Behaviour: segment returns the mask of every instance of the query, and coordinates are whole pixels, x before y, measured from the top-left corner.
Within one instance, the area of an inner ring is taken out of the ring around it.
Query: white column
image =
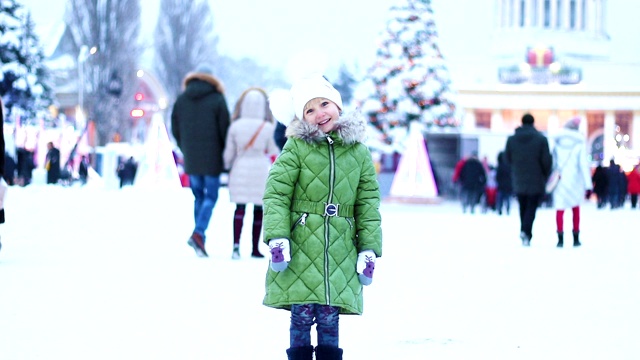
[[[491,131],[505,131],[504,120],[502,116],[502,109],[493,109],[492,111],[491,118],[491,122],[490,127]]]
[[[541,29],[544,28],[545,13],[544,10],[544,0],[538,0],[537,5],[537,10],[536,8],[537,14],[537,27]]]
[[[594,13],[593,17],[594,21],[593,28],[594,32],[597,36],[601,34],[602,26],[602,4],[601,0],[593,0],[595,1],[594,8],[592,9]]]
[[[527,28],[531,27],[532,23],[532,17],[531,13],[532,7],[531,0],[525,0],[524,4],[524,8],[523,15],[524,19],[523,24],[524,22],[524,27]]]
[[[575,29],[578,30],[583,31],[584,29],[584,25],[582,20],[583,18],[583,4],[585,0],[576,0],[575,3],[576,3],[575,20]]]
[[[594,33],[594,0],[584,0],[585,2],[585,24],[584,28],[585,32]]]
[[[555,29],[557,28],[558,10],[557,4],[557,0],[550,0],[550,24],[549,28],[551,29]]]
[[[598,35],[604,35],[605,29],[604,8],[604,0],[598,0],[598,5],[599,3],[598,10]]]
[[[640,111],[634,111],[631,125],[630,144],[629,148],[637,151],[640,151]]]
[[[472,130],[476,128],[476,124],[475,113],[474,109],[469,108],[465,108],[467,109],[464,109],[464,113],[462,125],[462,129],[466,131]]]
[[[503,28],[504,24],[504,1],[506,0],[500,0],[498,1],[497,2],[497,15],[498,13],[497,20],[497,27],[498,29]]]
[[[560,126],[558,117],[557,112],[556,110],[552,110],[547,120],[547,133],[551,135],[557,132]]]
[[[613,111],[607,110],[605,113],[603,135],[603,163],[608,164],[609,160],[613,157],[616,152],[615,131],[615,115]]]
[[[518,28],[520,27],[521,19],[520,15],[521,13],[521,4],[520,0],[515,0],[515,5],[513,9],[513,27]]]
[[[580,118],[581,122],[580,120],[579,132],[586,135],[588,130],[587,114],[585,110],[578,110],[576,116]]]
[[[561,7],[562,5],[561,16],[562,16],[561,20],[561,24],[560,28],[565,30],[569,30],[571,26],[570,21],[570,0],[562,0]]]

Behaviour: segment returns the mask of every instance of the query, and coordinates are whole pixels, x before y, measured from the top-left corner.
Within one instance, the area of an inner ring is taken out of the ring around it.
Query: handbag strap
[[[265,121],[263,121],[248,143],[246,145],[244,148],[245,151],[252,147],[257,137],[261,131],[265,124]]]
[[[561,170],[564,168],[570,159],[575,149],[579,148],[580,145],[575,145],[571,150],[569,154],[565,160],[563,162],[562,166],[561,166],[556,169]],[[554,151],[555,153],[555,148]]]

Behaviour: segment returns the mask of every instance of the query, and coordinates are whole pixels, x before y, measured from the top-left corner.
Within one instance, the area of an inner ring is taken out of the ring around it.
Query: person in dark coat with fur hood
[[[525,114],[522,118],[522,125],[516,129],[514,134],[507,139],[505,152],[507,161],[511,164],[514,191],[519,203],[521,227],[520,237],[524,246],[529,246],[532,236],[532,229],[538,207],[545,193],[545,183],[551,172],[552,159],[547,138],[534,127],[534,117],[530,114]]]
[[[223,153],[230,122],[230,116],[221,80],[213,76],[209,66],[203,65],[194,72],[187,74],[183,82],[184,91],[177,99],[174,105],[171,117],[171,126],[173,135],[184,159],[184,169],[189,178],[190,187],[195,198],[194,203],[194,214],[195,226],[187,243],[195,250],[197,255],[203,257],[208,256],[205,249],[206,233],[214,207],[217,201],[220,184],[220,176],[224,169]]]

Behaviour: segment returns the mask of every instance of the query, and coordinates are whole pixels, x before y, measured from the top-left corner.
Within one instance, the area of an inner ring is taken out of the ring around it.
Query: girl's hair
[[[265,100],[265,116],[264,120],[270,123],[273,123],[273,116],[269,106],[268,98],[268,94],[264,89],[257,87],[251,87],[242,92],[235,105],[233,113],[231,119],[233,121],[237,120],[241,116],[240,112],[242,103],[247,93],[254,90],[260,92],[264,96]]]

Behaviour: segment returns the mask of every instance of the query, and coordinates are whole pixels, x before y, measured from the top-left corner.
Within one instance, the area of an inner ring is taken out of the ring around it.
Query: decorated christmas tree
[[[455,94],[451,87],[449,72],[438,46],[438,39],[430,0],[407,0],[405,5],[392,7],[385,31],[381,33],[375,62],[357,89],[355,96],[359,107],[368,117],[376,135],[372,142],[376,144],[386,144],[387,150],[403,152],[403,142],[407,139],[409,123],[415,121],[422,123],[428,130],[434,127],[447,128],[456,128],[459,124],[459,114],[454,100]]]

